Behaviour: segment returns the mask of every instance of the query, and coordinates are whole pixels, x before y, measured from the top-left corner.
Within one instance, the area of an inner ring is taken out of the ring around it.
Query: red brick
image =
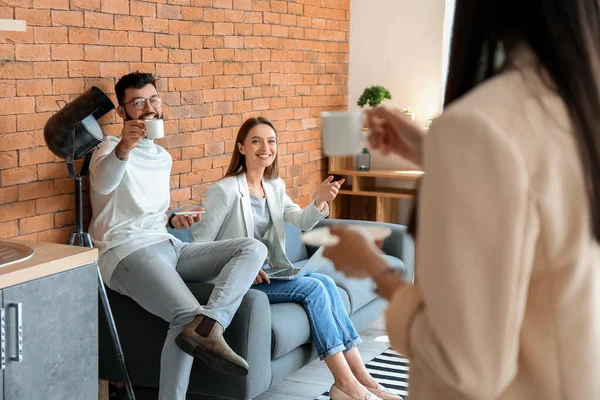
[[[244,23],[255,24],[262,23],[262,12],[246,12],[244,15],[244,19],[243,21]]]
[[[270,36],[272,32],[272,26],[267,24],[254,24],[253,27],[253,34],[256,36]]]
[[[104,62],[100,64],[100,76],[105,77],[110,77],[119,78],[129,73],[129,64],[122,62],[116,62],[112,63]]]
[[[168,62],[168,50],[163,48],[144,48],[142,51],[142,58],[143,62]]]
[[[68,10],[69,8],[69,0],[33,0],[33,4],[34,8],[39,9],[64,9]],[[28,2],[31,3],[31,1]]]
[[[114,50],[115,51],[114,58],[115,61],[141,61],[141,49],[138,47],[115,47]]]
[[[18,199],[19,186],[14,186],[12,187],[0,188],[0,204],[4,204],[16,202]]]
[[[89,28],[110,29],[115,29],[114,16],[111,14],[109,14],[87,11],[85,13],[85,26]],[[105,44],[110,44],[109,42]]]
[[[69,96],[63,95],[61,96],[40,96],[36,97],[35,102],[35,111],[39,112],[50,111],[55,111],[60,109],[59,104],[64,105],[63,101],[66,102],[69,100]]]
[[[63,178],[68,176],[68,171],[67,167],[65,163],[47,163],[45,164],[37,164],[37,170],[38,176],[40,180],[49,179]]]
[[[68,210],[70,211],[57,212],[54,216],[54,226],[55,228],[59,228],[71,225],[74,225],[76,221],[76,211],[74,210]]]
[[[0,44],[0,61],[14,61],[15,59],[15,45],[13,44]]]
[[[169,20],[165,19],[161,19],[146,17],[144,17],[142,22],[144,31],[154,32],[167,33],[169,32]]]
[[[181,7],[181,12],[183,21],[184,20],[203,20],[204,10],[204,8],[196,7]]]
[[[17,236],[19,232],[18,229],[18,221],[14,220],[16,221],[9,221],[1,223],[0,224],[0,238],[9,238]]]
[[[33,77],[33,64],[28,62],[7,62],[3,63],[0,63],[0,76],[4,79],[24,79]]]
[[[204,47],[203,37],[197,36],[180,35],[180,48],[185,49],[200,49]],[[216,46],[213,46],[207,45],[206,48],[214,47]]]
[[[42,44],[16,44],[15,47],[15,59],[18,61],[50,61],[51,58],[50,45]]]
[[[224,21],[224,10],[220,9],[205,9],[204,12],[204,21],[211,22],[220,22]]]
[[[192,50],[192,61],[194,64],[208,61],[212,61],[215,59],[214,54],[215,50],[209,49],[205,49],[201,50]]]
[[[20,185],[18,192],[18,197],[19,201],[29,200],[33,199],[49,197],[54,195],[54,181],[42,181],[38,182],[34,182],[26,184]]]
[[[78,27],[83,27],[84,23],[83,12],[79,11],[63,11],[53,10],[51,15],[52,19],[52,26]]]
[[[18,166],[18,153],[15,151],[8,151],[4,152],[0,152],[0,165],[3,169],[14,168]]]
[[[233,23],[214,23],[214,35],[225,35],[223,36],[229,35],[233,35],[234,30],[233,27]]]
[[[27,217],[35,215],[35,201],[25,201],[23,202],[17,202],[4,205],[0,207],[0,222],[15,220],[20,218]]]
[[[31,182],[37,180],[37,172],[35,166],[28,166],[26,167],[20,167],[7,169],[3,169],[0,174],[0,179],[3,186],[9,186],[21,184]]]
[[[142,20],[140,16],[116,15],[114,23],[115,25],[115,30],[124,31],[124,30],[131,31],[140,31],[143,29],[142,24]]]
[[[83,93],[85,89],[85,83],[83,78],[70,78],[66,79],[53,79],[53,94],[73,94],[75,95]]]
[[[160,34],[156,34],[155,37],[156,45],[157,47],[178,48],[180,43],[179,38],[177,35]]]
[[[101,4],[101,0],[71,0],[70,3],[71,9],[90,10],[100,10]]]
[[[148,32],[137,32],[133,31],[128,33],[128,46],[152,47],[156,46],[155,45],[155,34]]]
[[[25,20],[28,26],[51,26],[51,18],[49,10],[42,10],[19,8],[15,8],[14,13],[15,11],[14,19],[21,20]]]
[[[44,231],[38,233],[38,239],[40,242],[44,242],[64,244],[67,243],[71,232],[73,232],[73,227],[64,227],[66,228],[55,229]]]
[[[69,67],[69,77],[100,77],[100,63],[92,61],[68,61]]]
[[[253,33],[253,26],[252,24],[240,23],[236,23],[234,26],[235,31],[235,35],[242,36],[251,36]]]
[[[33,113],[35,105],[35,99],[32,97],[21,97],[17,98],[0,98],[0,115],[20,114]],[[3,139],[0,143],[0,149],[4,146],[4,136]]]
[[[59,45],[51,45],[51,56],[52,60],[83,60],[85,56],[84,47],[81,45],[57,44]]]
[[[115,52],[113,47],[107,46],[85,45],[85,61],[111,61],[115,60]]]
[[[85,28],[69,28],[69,43],[76,44],[99,44],[99,32],[97,29]]]
[[[101,11],[106,13],[119,14],[129,14],[129,5],[126,1],[120,0],[102,0],[101,7]]]
[[[35,114],[23,114],[17,116],[17,131],[30,131],[38,129],[43,129],[46,122],[53,113],[37,113]]]
[[[218,8],[222,8],[229,9],[233,8],[233,1],[231,0],[213,0],[213,7]]]
[[[36,210],[38,214],[43,214],[74,209],[75,207],[75,199],[73,195],[69,194],[64,194],[66,195],[62,195],[41,199],[35,200]]]
[[[35,43],[64,43],[68,42],[68,33],[69,31],[67,27],[34,27],[34,35]]]
[[[184,50],[170,49],[168,52],[168,62],[177,64],[180,63],[191,63],[191,50]]]
[[[11,32],[3,31],[5,32],[0,31],[0,43],[33,43],[34,41],[33,29],[28,29],[24,32]]]
[[[157,18],[165,18],[175,20],[180,20],[182,15],[181,11],[181,7],[177,6],[162,4],[157,4]]]
[[[50,229],[54,227],[54,214],[47,214],[43,215],[39,215],[34,217],[24,218],[19,221],[19,228],[20,234],[26,234],[38,232]]]
[[[252,0],[234,0],[233,3],[233,8],[238,10],[242,10],[251,11],[252,9]]]
[[[124,31],[120,31],[100,30],[99,38],[101,43],[109,44],[115,46],[124,46],[128,45],[128,32]]]
[[[143,1],[139,1],[131,0],[130,3],[130,14],[135,15],[149,17],[156,17],[156,4],[151,3]]]
[[[162,78],[173,77],[179,77],[180,75],[181,70],[181,66],[179,65],[161,64],[157,64],[156,72],[158,76]]]
[[[49,79],[38,79],[34,80],[17,80],[17,89],[16,91],[18,96],[32,96],[39,95],[48,94],[52,93],[52,81]],[[0,132],[2,131],[0,128]]]
[[[211,37],[206,37],[204,40],[204,48],[216,48],[231,47],[229,46],[225,46],[224,43],[224,37],[218,36],[209,36]]]

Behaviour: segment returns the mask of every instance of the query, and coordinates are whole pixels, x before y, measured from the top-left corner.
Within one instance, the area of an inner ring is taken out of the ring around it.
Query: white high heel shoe
[[[399,396],[390,392],[388,389],[383,386],[379,384],[378,383],[376,388],[365,386],[366,389],[376,395],[383,400],[404,400]]]
[[[331,400],[382,400],[382,399],[376,396],[376,395],[369,391],[367,393],[363,399],[359,399],[351,397],[346,394],[342,391],[334,384],[330,389],[329,394]]]

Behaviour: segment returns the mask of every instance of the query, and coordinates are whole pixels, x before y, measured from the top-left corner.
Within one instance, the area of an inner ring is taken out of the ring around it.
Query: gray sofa
[[[262,393],[317,357],[311,341],[308,319],[302,307],[294,303],[287,303],[270,305],[265,294],[251,288],[245,296],[230,326],[225,332],[225,338],[232,348],[249,362],[250,369],[247,377],[234,377],[218,373],[200,361],[195,359],[188,391],[188,399],[251,399]],[[130,299],[107,288],[108,294],[128,367],[134,385],[157,388],[159,380],[159,360],[168,325],[165,321],[147,312]],[[358,331],[362,331],[381,315],[385,305],[384,301],[374,295],[370,281],[345,278],[329,264],[319,271],[331,276],[337,284],[345,305]],[[392,235],[385,241],[383,249],[391,264],[403,270],[407,280],[412,280],[414,255],[412,242],[403,225],[383,224],[392,228]],[[100,379],[122,381],[114,350],[104,317],[100,315]],[[292,263],[301,262],[309,257],[315,249],[306,247],[300,240],[301,231],[286,224],[286,251]],[[206,303],[213,285],[202,283],[187,283],[190,289],[202,304]],[[319,226],[352,222],[368,224],[382,224],[373,222],[340,220],[322,220]],[[189,240],[189,231],[173,231],[181,240]]]

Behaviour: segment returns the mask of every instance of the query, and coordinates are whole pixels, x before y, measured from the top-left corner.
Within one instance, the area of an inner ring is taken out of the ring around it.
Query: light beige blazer
[[[417,248],[417,284],[398,290],[387,309],[387,325],[392,345],[410,357],[410,400],[566,400],[600,400],[600,246],[592,239],[589,207],[584,188],[584,179],[580,159],[567,112],[561,99],[540,80],[534,55],[522,45],[511,55],[512,67],[477,88],[450,107],[434,124],[425,142],[424,155],[424,177],[419,205],[419,232]]]
[[[191,229],[192,240],[202,242],[246,237],[254,238],[254,220],[248,186],[245,173],[237,176],[224,178],[214,184],[209,190],[204,200],[203,205],[207,211],[198,223],[193,225]],[[281,178],[269,180],[263,178],[262,185],[274,228],[268,230],[264,241],[268,247],[269,263],[272,267],[293,267],[285,252],[285,221],[305,231],[312,229],[318,222],[327,217],[329,210],[327,203],[322,213],[318,210],[313,202],[303,209],[292,201],[286,193],[286,187],[284,182]]]

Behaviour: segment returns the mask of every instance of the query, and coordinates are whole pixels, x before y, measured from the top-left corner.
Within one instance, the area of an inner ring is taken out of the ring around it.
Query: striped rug
[[[407,400],[408,388],[408,382],[409,364],[408,360],[392,349],[389,349],[384,352],[366,364],[367,369],[374,378],[382,385],[387,388],[392,392],[400,396],[405,400]],[[330,400],[328,391],[319,396],[316,400]]]

